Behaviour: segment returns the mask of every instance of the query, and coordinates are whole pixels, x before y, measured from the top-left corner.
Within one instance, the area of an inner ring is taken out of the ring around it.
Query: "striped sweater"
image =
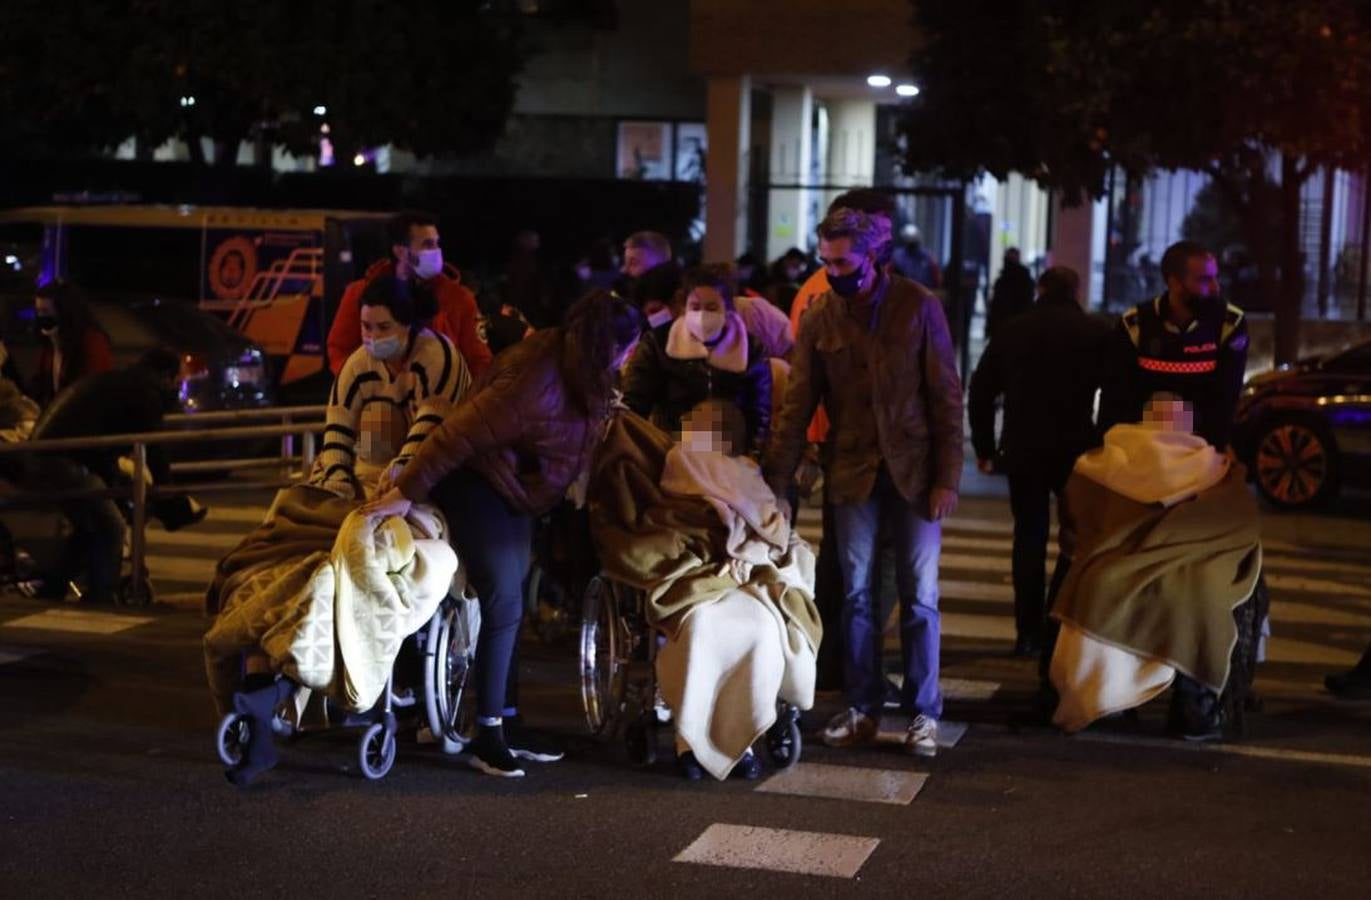
[[[465,395],[472,381],[465,361],[448,339],[424,328],[415,340],[413,351],[398,374],[393,377],[385,363],[372,357],[363,346],[352,353],[337,376],[330,394],[323,441],[309,481],[350,499],[361,499],[366,493],[364,485],[373,481],[388,465],[403,466],[432,428],[441,422],[445,412]]]

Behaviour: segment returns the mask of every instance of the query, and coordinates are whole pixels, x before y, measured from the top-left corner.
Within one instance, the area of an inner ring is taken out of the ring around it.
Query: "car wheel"
[[[1296,419],[1274,420],[1262,428],[1255,442],[1254,462],[1256,483],[1262,495],[1275,507],[1283,509],[1298,509],[1316,505],[1329,499],[1335,491],[1338,477],[1336,450],[1331,435],[1321,423]]]

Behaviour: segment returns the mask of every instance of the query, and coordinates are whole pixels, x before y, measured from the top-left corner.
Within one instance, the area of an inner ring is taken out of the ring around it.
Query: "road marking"
[[[212,579],[219,559],[206,559],[190,557],[174,557],[159,555],[149,555],[147,562],[149,571],[154,581],[158,580],[209,584]]]
[[[1359,660],[1365,641],[1359,638],[1354,645],[1357,649],[1346,649],[1328,644],[1282,637],[1280,633],[1280,622],[1273,622],[1274,634],[1267,640],[1267,663],[1317,665],[1327,668],[1354,666]]]
[[[247,529],[230,533],[209,531],[201,529],[192,528],[171,533],[148,531],[148,546],[155,551],[162,548],[215,550],[221,552],[226,552],[239,544],[248,533]]]
[[[790,769],[777,773],[756,787],[757,792],[865,802],[907,805],[913,801],[929,776],[925,773],[907,771],[806,763],[800,762]]]
[[[55,609],[51,609],[3,623],[0,627],[36,629],[77,633],[100,634],[115,634],[154,621],[153,618],[128,616],[101,612]]]
[[[34,649],[22,647],[8,646],[0,646],[0,665],[12,664],[37,654],[42,651]]]
[[[939,583],[940,598],[956,600],[976,600],[1013,603],[1013,585],[1002,583],[990,583],[957,579],[948,579],[940,578]]]
[[[1016,637],[1015,622],[1010,618],[998,613],[982,615],[966,613],[956,613],[944,611],[940,614],[942,637],[953,637],[1013,642]]]
[[[1364,597],[1371,598],[1371,588],[1327,579],[1280,575],[1266,572],[1265,578],[1270,589],[1274,592],[1287,591],[1348,597]]]
[[[853,879],[880,842],[879,838],[733,825],[715,823],[675,857],[674,861],[726,867],[753,869]]]
[[[1329,559],[1322,559],[1314,554],[1304,557],[1287,556],[1263,552],[1263,569],[1298,571],[1312,571],[1324,574],[1336,573],[1357,575],[1363,578],[1371,578],[1371,567],[1365,564]],[[1266,545],[1262,544],[1265,552]]]
[[[1207,752],[1276,761],[1308,763],[1361,768],[1371,768],[1371,756],[1323,753],[1242,744],[1220,743],[1194,743],[1171,739],[1140,737],[1086,732],[1075,735],[1074,739],[1116,744],[1121,744],[1160,749]]]
[[[992,699],[1002,686],[1000,682],[981,680],[943,677],[939,681],[941,690],[945,699],[985,701]]]
[[[992,556],[942,552],[939,559],[940,572],[950,569],[980,573],[987,573],[1006,574],[1011,572],[1011,559],[1004,556]]]
[[[1371,609],[1363,608],[1346,609],[1325,607],[1312,603],[1299,603],[1288,601],[1271,601],[1269,613],[1274,628],[1287,624],[1303,624],[1337,626],[1361,628],[1371,625]]]

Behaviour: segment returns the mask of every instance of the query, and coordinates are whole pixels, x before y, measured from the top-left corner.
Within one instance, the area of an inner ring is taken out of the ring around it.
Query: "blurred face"
[[[1162,431],[1186,433],[1192,433],[1194,429],[1193,409],[1187,401],[1171,398],[1155,398],[1148,401],[1144,409],[1143,425]]]
[[[622,273],[634,278],[638,278],[651,269],[665,261],[662,257],[643,247],[633,247],[626,244],[624,250],[624,261],[621,269]]]
[[[695,452],[718,452],[728,455],[735,455],[741,452],[741,448],[735,448],[732,441],[727,434],[727,429],[719,409],[706,406],[693,409],[682,421],[681,443],[685,449]]]
[[[1186,262],[1186,271],[1184,279],[1168,278],[1168,286],[1174,291],[1177,287],[1186,295],[1192,298],[1204,300],[1209,299],[1217,299],[1220,295],[1217,263],[1213,255],[1207,255],[1190,257]]]

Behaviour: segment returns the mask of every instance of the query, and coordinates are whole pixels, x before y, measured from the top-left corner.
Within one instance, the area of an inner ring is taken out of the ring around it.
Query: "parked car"
[[[212,314],[200,311],[193,304],[153,299],[122,300],[101,298],[90,301],[95,320],[110,337],[116,368],[133,364],[147,350],[157,345],[172,351],[181,359],[179,397],[184,413],[269,407],[275,401],[271,375],[262,349]],[[23,297],[15,297],[15,308],[3,337],[25,379],[35,371],[39,344],[31,325],[32,311]]]
[[[1342,485],[1371,487],[1371,340],[1333,355],[1307,360],[1253,377],[1245,388],[1237,409],[1234,446],[1262,495],[1276,508],[1295,509],[1317,505],[1334,497]]]

